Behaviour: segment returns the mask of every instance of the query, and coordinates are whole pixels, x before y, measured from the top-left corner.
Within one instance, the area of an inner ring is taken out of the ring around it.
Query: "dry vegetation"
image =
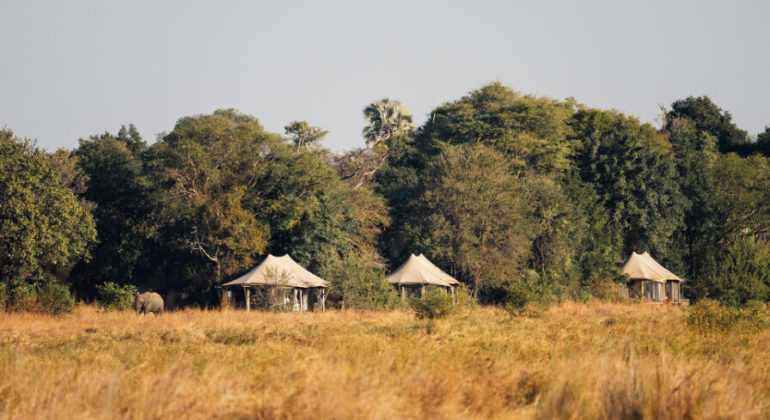
[[[100,312],[88,306],[62,317],[21,314],[0,314],[0,418],[146,418],[169,417],[196,418],[453,418],[476,417],[544,418],[767,418],[770,407],[770,330],[733,331],[699,335],[688,328],[682,308],[598,303],[589,305],[565,304],[534,318],[510,319],[505,312],[491,308],[469,309],[436,323],[430,336],[425,333],[425,323],[404,312],[331,312],[320,314],[286,314],[185,311],[142,317],[129,312]]]

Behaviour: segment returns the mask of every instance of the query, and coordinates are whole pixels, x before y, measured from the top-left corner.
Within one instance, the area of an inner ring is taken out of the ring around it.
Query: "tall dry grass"
[[[589,305],[565,304],[534,318],[511,319],[505,312],[491,308],[470,309],[435,323],[431,336],[425,333],[425,324],[406,312],[334,312],[307,314],[183,311],[155,317],[82,308],[63,318],[24,314],[0,314],[0,418],[471,418],[767,418],[770,411],[770,332],[733,330],[704,336],[688,330],[682,308],[598,303]]]

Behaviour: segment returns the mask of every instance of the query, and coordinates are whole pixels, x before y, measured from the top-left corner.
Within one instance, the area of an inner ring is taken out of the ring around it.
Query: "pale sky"
[[[589,106],[616,109],[654,123],[659,106],[690,95],[709,95],[718,105],[730,111],[740,126],[754,134],[770,123],[770,34],[767,30],[770,1],[482,1],[158,1],[66,1],[0,0],[0,127],[5,126],[47,148],[76,147],[78,138],[106,131],[116,132],[121,124],[134,123],[149,142],[160,132],[171,130],[178,118],[230,107],[258,117],[268,130],[282,132],[285,124],[301,118],[330,131],[324,145],[338,151],[362,145],[363,109],[368,102],[387,96],[402,101],[421,124],[432,108],[496,79],[522,92],[561,98],[572,96]]]

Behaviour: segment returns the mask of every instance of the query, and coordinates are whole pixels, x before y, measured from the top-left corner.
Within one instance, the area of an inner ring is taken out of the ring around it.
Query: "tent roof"
[[[279,257],[269,255],[257,266],[238,278],[222,285],[225,286],[274,285],[301,288],[328,287],[329,283],[305,269],[297,263],[287,254]]]
[[[457,280],[436,266],[423,255],[419,255],[411,254],[409,258],[396,270],[387,278],[388,282],[392,284],[403,285],[433,285],[447,287],[461,284]]]
[[[649,280],[659,282],[664,282],[668,280],[684,281],[682,279],[665,268],[650,256],[648,252],[641,254],[633,252],[623,267],[622,272],[630,277],[630,279],[643,280]]]

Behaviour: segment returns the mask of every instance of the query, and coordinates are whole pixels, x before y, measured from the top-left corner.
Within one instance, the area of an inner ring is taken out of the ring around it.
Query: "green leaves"
[[[673,247],[673,234],[682,224],[682,218],[687,202],[680,190],[677,181],[678,176],[670,145],[665,138],[657,134],[651,126],[641,124],[635,119],[613,112],[594,110],[581,110],[576,113],[572,121],[574,141],[576,145],[576,162],[582,179],[595,187],[609,213],[610,219],[619,229],[623,238],[623,254],[628,254],[632,251],[648,250],[664,259],[677,260]]]
[[[0,135],[0,280],[13,285],[32,282],[46,283],[60,273],[69,269],[77,261],[88,256],[88,248],[96,236],[95,225],[89,209],[63,182],[53,162],[44,152],[37,149],[29,142],[14,138],[10,130],[1,130]]]

